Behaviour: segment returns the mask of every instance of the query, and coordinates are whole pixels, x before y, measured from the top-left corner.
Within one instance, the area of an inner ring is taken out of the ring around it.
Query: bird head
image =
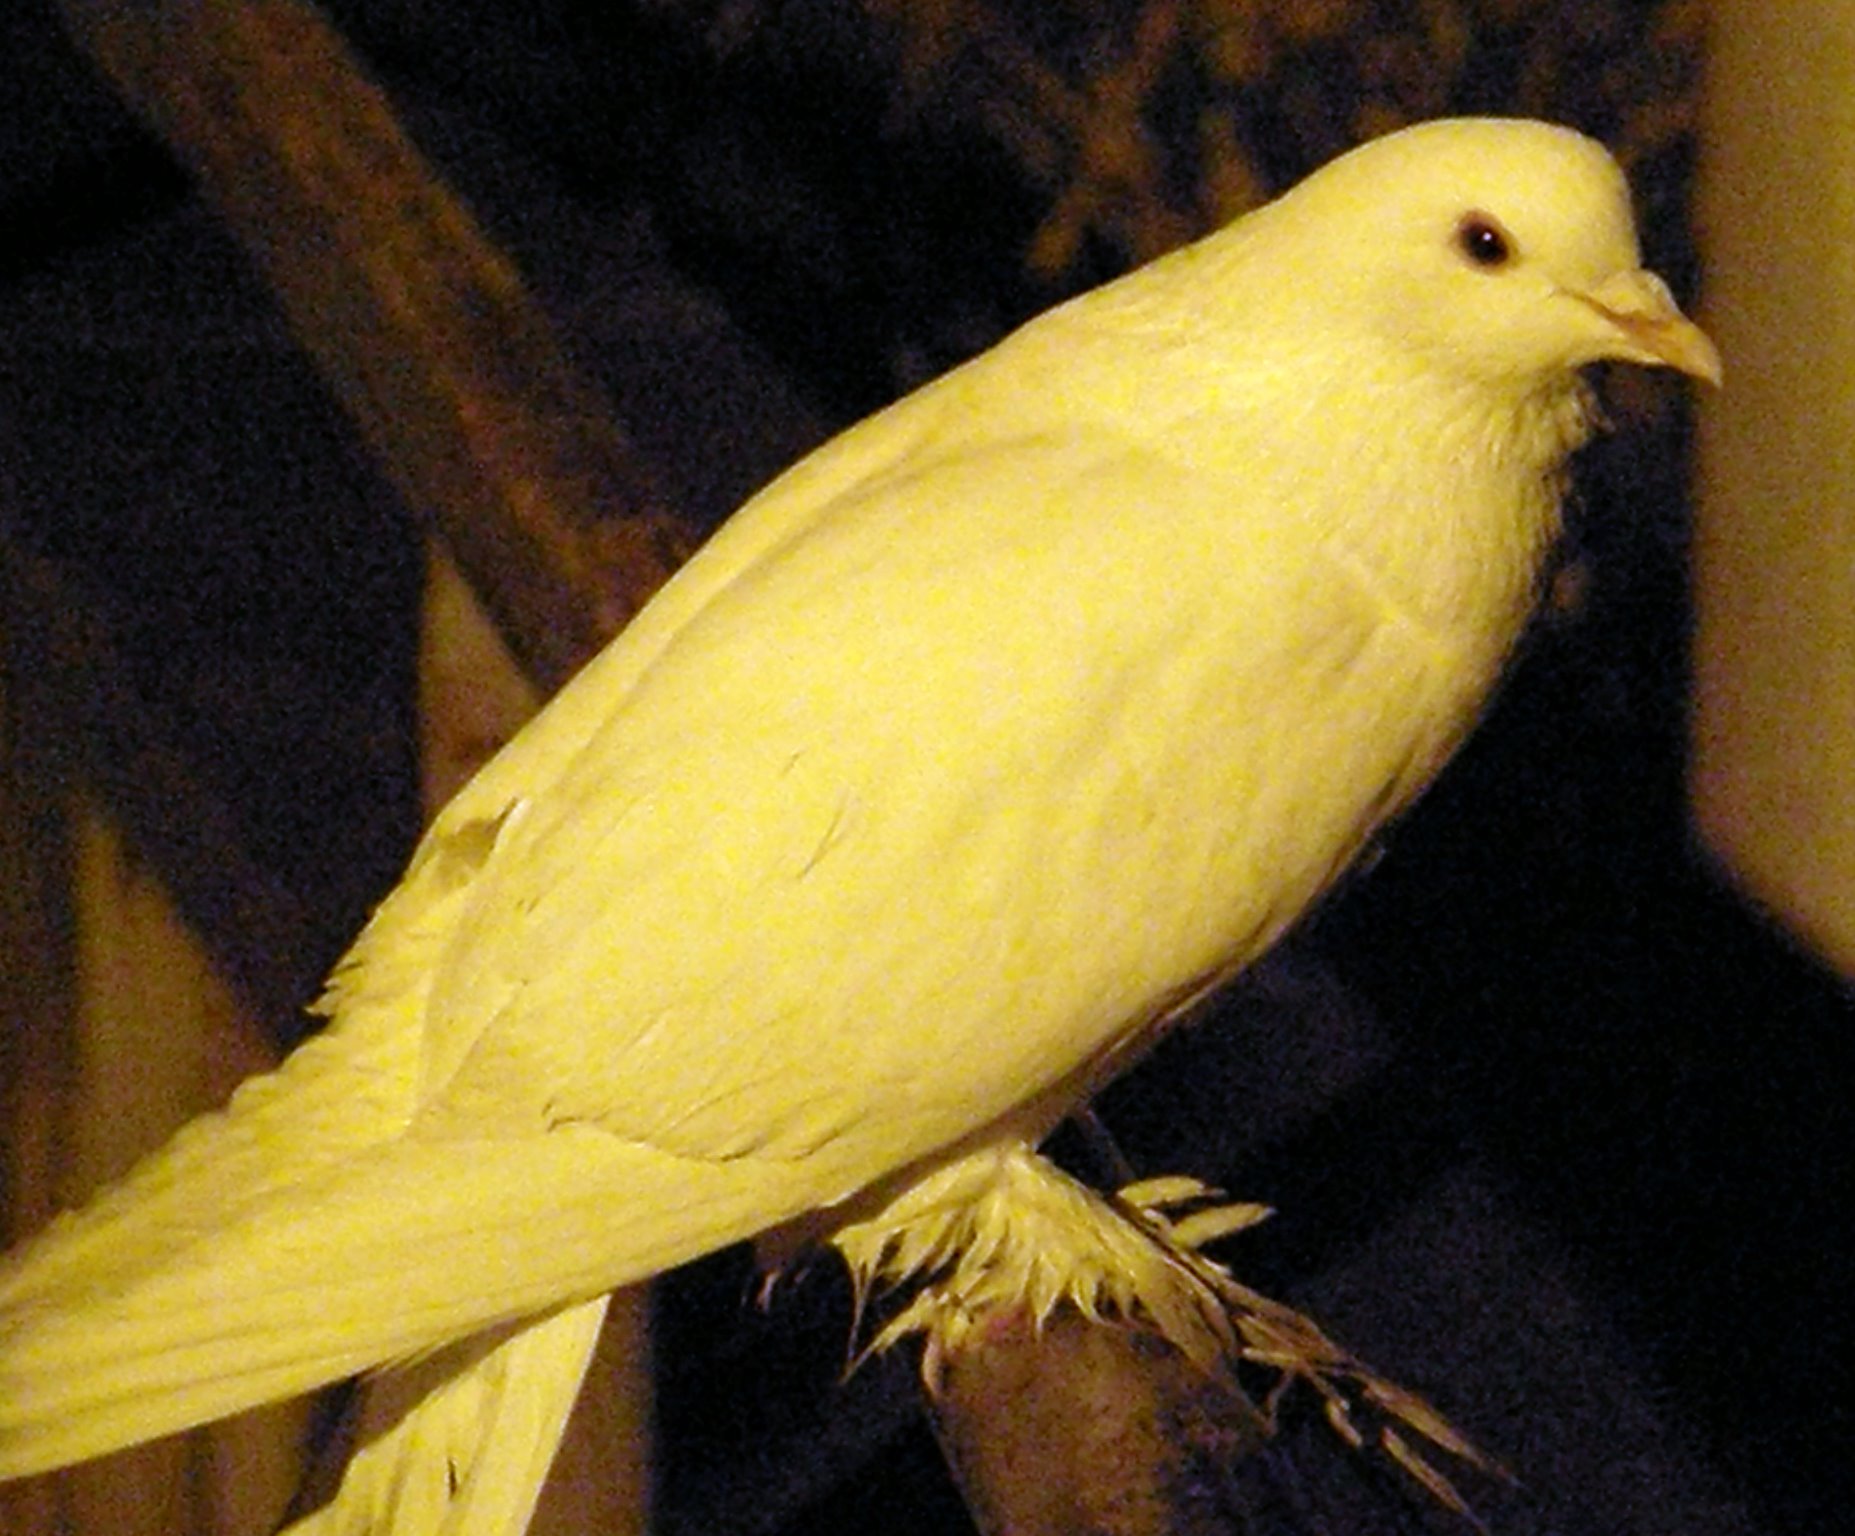
[[[1663,281],[1642,267],[1625,178],[1602,146],[1570,129],[1522,120],[1460,119],[1429,122],[1371,141],[1316,172],[1272,207],[1277,236],[1304,247],[1293,258],[1319,296],[1313,307],[1338,317],[1351,334],[1369,334],[1465,382],[1531,393],[1572,385],[1577,369],[1606,359],[1669,367],[1713,384],[1721,382],[1721,359],[1705,334],[1681,313]]]

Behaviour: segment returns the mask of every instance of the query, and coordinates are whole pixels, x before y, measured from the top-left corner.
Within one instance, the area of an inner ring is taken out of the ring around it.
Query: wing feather
[[[457,1034],[426,1114],[453,1129],[520,1134],[565,1115],[692,1157],[804,1160],[832,1169],[833,1198],[931,1152],[1066,1079],[1164,1009],[1191,981],[1239,966],[1310,899],[1406,791],[1413,757],[1432,756],[1457,723],[1436,709],[1448,686],[1437,656],[1387,617],[1382,599],[1252,506],[1256,488],[1232,486],[1133,442],[1012,443],[1015,496],[989,499],[1001,468],[980,452],[884,484],[737,580],[726,607],[693,616],[623,703],[552,783],[538,813],[510,829],[434,985],[432,1016]],[[1180,584],[1180,562],[1228,566],[1227,578]],[[1327,714],[1310,730],[1303,701],[1318,688]]]
[[[805,1189],[753,1167],[694,1162],[624,1143],[585,1126],[523,1141],[481,1145],[401,1139],[267,1196],[224,1221],[197,1225],[192,1241],[138,1272],[132,1256],[121,1256],[89,1284],[67,1274],[58,1290],[10,1301],[0,1338],[0,1477],[23,1475],[177,1430],[441,1346],[468,1334],[593,1298],[805,1205]]]

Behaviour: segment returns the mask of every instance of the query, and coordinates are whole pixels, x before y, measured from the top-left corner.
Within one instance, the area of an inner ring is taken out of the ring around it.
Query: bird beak
[[[1702,330],[1681,312],[1662,279],[1645,269],[1622,272],[1578,296],[1616,329],[1622,342],[1612,355],[1623,360],[1671,367],[1717,388],[1722,384],[1722,363],[1715,345]]]

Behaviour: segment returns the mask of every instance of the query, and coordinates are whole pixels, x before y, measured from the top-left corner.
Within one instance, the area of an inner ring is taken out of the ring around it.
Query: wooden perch
[[[1036,1330],[1020,1315],[992,1315],[974,1331],[982,1342],[945,1358],[940,1391],[929,1398],[935,1429],[977,1524],[986,1536],[1215,1536],[1233,1529],[1233,1498],[1227,1468],[1266,1445],[1270,1432],[1263,1416],[1229,1376],[1211,1376],[1162,1340],[1130,1328],[1096,1324],[1065,1308]]]

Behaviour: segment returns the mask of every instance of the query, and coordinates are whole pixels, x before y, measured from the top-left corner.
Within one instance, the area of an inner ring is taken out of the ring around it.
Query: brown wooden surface
[[[1228,1480],[1228,1468],[1268,1443],[1267,1423],[1230,1377],[1210,1375],[1161,1340],[1133,1329],[1096,1325],[1064,1309],[1038,1331],[1019,1316],[995,1314],[979,1324],[982,1345],[952,1353],[931,1407],[936,1430],[983,1536],[1211,1536],[1231,1530],[1238,1499]]]
[[[407,500],[443,536],[528,672],[550,693],[631,616],[685,553],[682,534],[594,388],[569,364],[518,275],[424,163],[383,98],[318,11],[295,0],[205,0],[125,6],[110,0],[62,0],[74,33],[181,158],[269,278],[291,323]]]

